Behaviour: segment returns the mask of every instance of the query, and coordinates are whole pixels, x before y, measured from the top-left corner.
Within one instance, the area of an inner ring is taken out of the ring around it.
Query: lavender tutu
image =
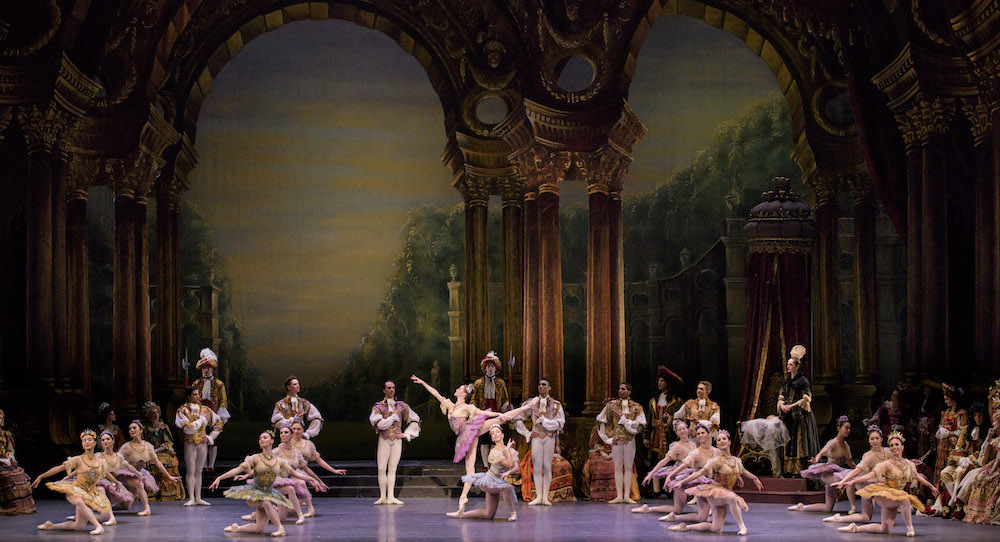
[[[309,500],[310,495],[304,481],[296,478],[276,477],[272,485],[276,489],[281,489],[288,486],[292,487],[297,498],[301,500]],[[248,483],[252,484],[252,478]]]
[[[104,488],[106,494],[112,506],[122,505],[127,508],[133,503],[134,497],[130,491],[122,486],[117,486],[106,479],[102,479],[97,482],[97,486]]]
[[[469,483],[476,487],[480,488],[487,493],[498,494],[509,488],[515,502],[517,501],[516,494],[512,485],[500,479],[488,472],[476,473],[470,475],[463,475],[461,479],[463,483]]]
[[[654,472],[652,478],[657,479],[663,479],[667,477],[670,473],[679,468],[681,468],[680,464],[673,464],[661,468]],[[688,468],[682,469],[685,471],[684,476],[688,475],[695,470]],[[680,476],[681,472],[677,474]],[[679,478],[683,480],[683,477]]]
[[[827,463],[818,463],[813,465],[806,469],[801,471],[801,477],[807,479],[814,479],[821,480],[827,483],[831,480],[836,481],[843,479],[850,470],[833,463],[825,462]]]
[[[453,462],[458,463],[462,461],[471,447],[478,441],[478,431],[488,417],[484,414],[474,417],[471,421],[461,418],[449,417],[449,424],[452,430],[458,435],[455,446],[455,452]],[[485,412],[491,412],[490,409]]]
[[[124,482],[124,479],[141,479],[143,485],[147,493],[155,493],[159,491],[159,487],[151,473],[143,467],[138,475],[127,469],[121,469],[114,473],[115,477]]]
[[[680,482],[695,471],[692,469],[685,469],[691,471],[687,473],[681,472],[671,483],[669,487],[672,491],[682,489],[689,494],[694,489],[704,485],[716,483],[713,479],[704,476],[700,476],[689,482],[683,484]]]

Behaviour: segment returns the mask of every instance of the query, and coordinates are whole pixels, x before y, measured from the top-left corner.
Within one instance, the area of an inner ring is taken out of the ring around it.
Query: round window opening
[[[593,82],[595,77],[595,70],[593,64],[585,57],[581,55],[575,55],[567,59],[562,66],[558,76],[557,85],[562,89],[573,93],[582,91],[589,87]]]
[[[488,126],[493,126],[500,123],[507,115],[509,111],[507,104],[501,98],[494,96],[487,96],[478,101],[475,107],[475,117],[482,123]]]
[[[843,129],[848,127],[853,123],[854,119],[849,96],[845,93],[834,96],[827,100],[823,107],[823,114],[829,121],[837,127]]]

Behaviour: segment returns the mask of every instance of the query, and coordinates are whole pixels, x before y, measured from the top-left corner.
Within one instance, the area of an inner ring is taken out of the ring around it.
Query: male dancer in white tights
[[[611,445],[614,465],[614,473],[616,488],[616,498],[608,502],[612,504],[624,503],[635,504],[631,496],[634,462],[636,450],[635,436],[641,431],[646,422],[644,413],[640,404],[630,399],[632,387],[629,383],[622,383],[618,390],[619,399],[609,400],[595,420],[601,424],[598,433],[603,440]],[[611,426],[610,438],[605,426]]]
[[[384,398],[373,406],[369,419],[378,436],[377,453],[377,471],[380,494],[380,498],[372,504],[378,505],[387,504],[403,504],[403,502],[395,497],[394,491],[397,467],[400,459],[403,439],[409,442],[420,434],[420,418],[405,402],[395,400],[395,383],[390,380],[384,383],[383,392]]]
[[[558,434],[562,432],[565,424],[565,416],[561,403],[550,396],[551,384],[548,378],[543,377],[538,382],[538,401],[530,411],[532,426],[530,433],[524,424],[525,413],[515,420],[514,425],[517,432],[522,435],[531,446],[531,455],[533,480],[536,492],[536,498],[527,504],[532,505],[543,505],[550,506],[549,493],[552,477],[553,458]]]

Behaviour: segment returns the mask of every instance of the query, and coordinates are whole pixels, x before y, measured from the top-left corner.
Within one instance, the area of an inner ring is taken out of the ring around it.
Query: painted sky
[[[401,230],[409,210],[420,205],[446,206],[461,202],[439,157],[445,141],[441,106],[421,66],[388,38],[374,31],[339,21],[301,21],[279,28],[252,41],[218,76],[202,109],[195,144],[202,160],[192,174],[190,198],[205,214],[233,281],[235,306],[251,362],[262,369],[267,384],[279,383],[291,370],[306,379],[320,379],[342,363],[347,352],[359,344],[384,293],[392,261],[400,249]],[[646,191],[664,180],[673,170],[686,164],[711,140],[719,123],[735,117],[778,88],[764,63],[731,35],[686,17],[662,17],[648,37],[641,54],[629,101],[650,132],[637,149],[627,191]],[[581,201],[583,186],[567,190],[568,199]]]

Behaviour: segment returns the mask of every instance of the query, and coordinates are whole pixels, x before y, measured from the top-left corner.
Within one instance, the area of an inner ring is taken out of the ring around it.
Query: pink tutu
[[[143,485],[147,493],[155,493],[159,491],[159,487],[154,478],[149,471],[145,469],[141,469],[138,475],[127,469],[121,469],[114,473],[115,477],[124,482],[124,479],[141,479]]]
[[[682,488],[687,494],[692,494],[691,490],[707,484],[714,484],[714,480],[704,476],[700,476],[689,482],[683,484],[680,482],[695,471],[692,469],[685,469],[691,471],[686,473],[682,471],[670,484],[670,490],[675,491]]]
[[[485,421],[487,417],[484,413],[469,421],[461,418],[455,418],[449,417],[449,423],[453,431],[458,435],[455,446],[454,463],[460,463],[465,457],[470,448],[478,441],[478,431]],[[490,409],[485,412],[491,412]]]
[[[276,489],[280,489],[291,485],[297,498],[301,500],[308,500],[310,495],[305,482],[296,478],[276,477],[272,485]],[[247,482],[252,485],[252,479]]]
[[[825,483],[832,483],[843,479],[851,470],[832,463],[827,462],[825,463],[818,463],[813,465],[806,469],[801,471],[801,477],[805,479],[815,479],[823,481]]]
[[[747,510],[746,502],[741,497],[731,490],[727,489],[715,482],[700,485],[688,491],[688,494],[694,496],[705,499],[735,499],[740,508]]]
[[[662,479],[666,478],[669,474],[678,468],[680,468],[680,464],[672,464],[659,469],[654,472],[652,478],[655,479]],[[687,473],[689,474],[694,471],[688,468],[684,470],[691,471]]]
[[[112,506],[122,505],[124,507],[130,507],[134,500],[134,495],[126,488],[112,484],[108,479],[102,479],[97,482],[97,486],[104,488],[106,494]]]

